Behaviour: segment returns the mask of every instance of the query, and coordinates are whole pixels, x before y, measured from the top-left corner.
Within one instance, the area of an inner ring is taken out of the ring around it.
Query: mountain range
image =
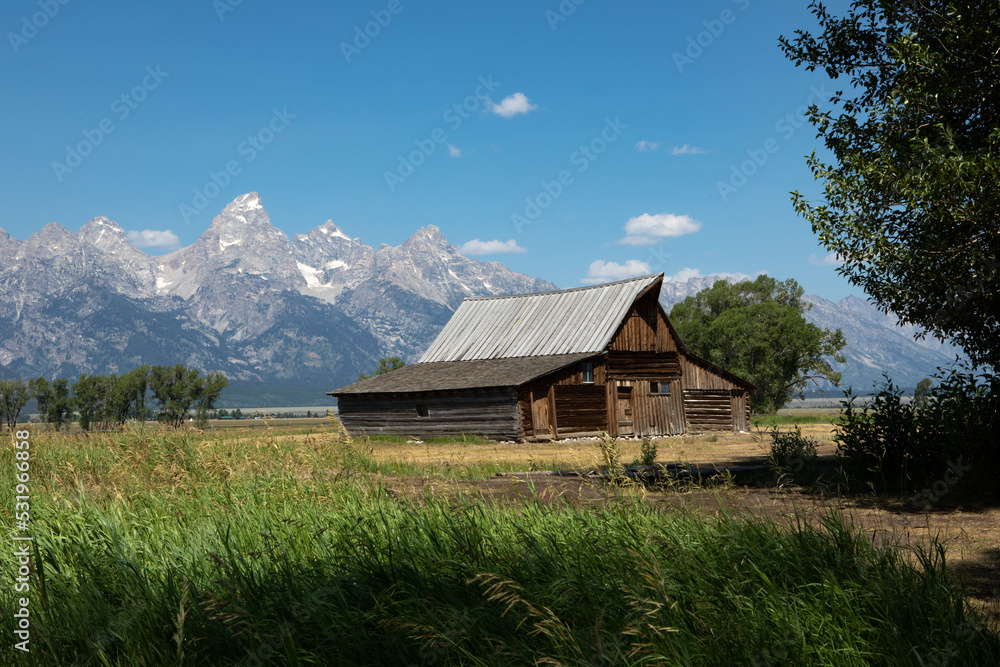
[[[326,391],[355,380],[359,372],[370,371],[382,356],[398,356],[414,362],[465,297],[557,290],[552,283],[513,272],[501,263],[467,259],[433,225],[421,228],[399,246],[368,247],[330,221],[292,239],[272,224],[257,193],[247,193],[233,200],[192,245],[161,256],[148,256],[130,243],[123,228],[103,216],[87,221],[76,234],[53,222],[21,242],[0,229],[0,377],[75,377],[82,373],[120,373],[142,364],[183,363],[207,371],[223,371],[232,382],[220,406],[248,398],[271,405],[323,405]],[[837,304],[811,296],[813,307],[806,316],[820,326],[842,329],[848,341],[844,382],[867,387],[886,370],[903,386],[911,386],[949,359],[950,349],[916,342],[866,301],[851,296]],[[665,307],[714,283],[715,275],[664,285],[662,297]]]

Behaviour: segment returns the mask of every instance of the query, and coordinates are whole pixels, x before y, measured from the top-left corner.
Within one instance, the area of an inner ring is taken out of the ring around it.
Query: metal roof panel
[[[465,299],[420,360],[421,363],[477,360],[599,352],[607,346],[635,300],[649,289],[662,284],[663,273],[600,285],[549,292]]]

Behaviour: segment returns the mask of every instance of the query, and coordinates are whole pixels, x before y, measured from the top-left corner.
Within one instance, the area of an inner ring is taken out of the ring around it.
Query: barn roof
[[[465,299],[422,357],[420,363],[501,359],[573,354],[600,353],[608,345],[629,310],[637,299],[651,289],[659,290],[664,276],[660,273],[596,286],[529,294]]]
[[[504,387],[515,387],[541,376],[595,356],[592,352],[573,354],[450,362],[431,362],[414,364],[332,391],[329,395],[343,395],[411,392]]]

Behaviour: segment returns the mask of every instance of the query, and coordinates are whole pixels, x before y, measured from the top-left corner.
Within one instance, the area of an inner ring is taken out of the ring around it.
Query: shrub
[[[835,439],[839,456],[849,477],[878,489],[908,491],[932,488],[946,490],[954,501],[967,498],[983,501],[1000,501],[1000,485],[996,485],[995,478],[1000,471],[1000,449],[996,448],[997,431],[1000,426],[1000,377],[988,372],[976,374],[962,368],[952,368],[934,375],[941,381],[929,390],[925,408],[903,402],[900,390],[887,378],[870,403],[858,408],[849,388],[843,401],[842,421]],[[934,493],[934,500],[939,499],[944,493]]]
[[[802,436],[800,427],[795,426],[793,431],[781,432],[774,426],[771,431],[771,450],[768,462],[780,476],[788,476],[796,483],[805,485],[814,484],[818,477],[818,473],[816,464],[817,454],[816,441]]]
[[[657,445],[650,437],[643,437],[641,444],[639,457],[633,460],[633,465],[646,466],[652,466],[656,464],[657,452]]]

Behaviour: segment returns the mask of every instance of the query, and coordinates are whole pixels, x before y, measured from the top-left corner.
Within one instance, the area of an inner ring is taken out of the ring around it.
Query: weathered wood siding
[[[671,326],[669,326],[667,318],[661,307],[657,309],[657,352],[677,352],[679,348],[678,343]]]
[[[621,380],[609,381],[607,391],[609,399],[609,419],[612,435],[677,435],[686,432],[686,425],[682,385],[680,378],[659,381],[668,388],[668,392],[652,393],[650,380]]]
[[[554,385],[554,401],[559,433],[566,434],[577,432],[607,431],[607,414],[605,406],[605,387],[593,384],[568,385]]]
[[[713,369],[686,355],[681,355],[681,364],[688,425],[690,431],[707,430],[725,430],[750,431],[750,400],[748,391],[728,378],[721,375]]]
[[[607,374],[609,378],[617,379],[621,378],[640,379],[668,380],[681,377],[681,364],[677,352],[656,353],[652,352],[620,352],[610,351],[607,357]]]
[[[598,357],[589,362],[593,364],[594,382],[584,384],[582,374],[583,362],[550,374],[521,388],[519,395],[519,410],[522,417],[522,438],[539,437],[585,432],[595,432],[607,429],[606,413],[603,393],[606,374],[605,359]],[[565,390],[566,386],[586,388],[573,393],[573,389]]]
[[[684,394],[684,407],[688,427],[691,432],[722,430],[733,430],[733,413],[731,399],[731,391],[725,390],[685,389]]]
[[[436,392],[397,394],[365,394],[340,396],[338,401],[340,421],[351,435],[380,434],[395,434],[424,438],[438,436],[479,435],[496,439],[516,439],[521,437],[521,419],[518,403],[518,391],[511,389],[473,390],[463,392]],[[426,417],[420,416],[418,409],[426,408]]]
[[[653,294],[647,294],[636,302],[624,319],[607,350],[614,351],[653,352],[658,351],[659,307]]]

